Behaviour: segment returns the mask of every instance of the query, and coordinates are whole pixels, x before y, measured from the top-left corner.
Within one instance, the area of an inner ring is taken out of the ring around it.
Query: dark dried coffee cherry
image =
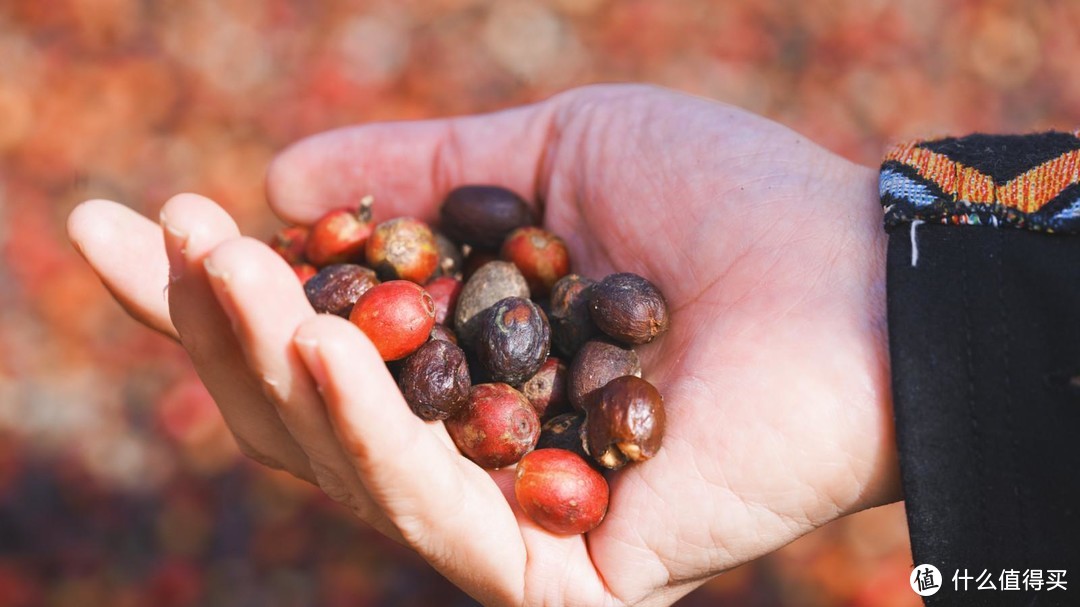
[[[405,359],[398,377],[398,384],[406,401],[415,414],[426,421],[445,420],[460,411],[466,403],[471,385],[468,368],[464,352],[450,341],[434,340],[426,343]]]
[[[373,271],[365,267],[354,264],[334,264],[325,267],[304,283],[304,291],[315,312],[334,314],[347,319],[355,303],[364,293],[379,283]]]
[[[613,379],[627,375],[641,375],[640,361],[634,350],[608,340],[597,339],[586,342],[570,365],[568,397],[572,405],[579,411],[587,411],[598,391]]]
[[[641,344],[648,343],[668,329],[669,317],[665,299],[658,289],[644,277],[630,273],[619,273],[608,276],[592,287],[589,302],[592,319],[605,334],[629,344]]]
[[[518,386],[536,373],[547,358],[550,346],[550,331],[546,318],[538,306],[530,300],[519,297],[508,297],[497,302],[484,313],[480,335],[475,347],[479,360],[494,380]]]
[[[661,446],[666,424],[666,417],[662,397],[654,386],[645,380],[634,376],[624,376],[611,381],[601,390],[595,404],[588,412],[586,422],[586,445],[595,461],[607,468],[618,469],[629,461],[636,462],[647,460],[655,455]]]
[[[527,298],[529,293],[527,284],[520,272],[513,264],[506,262],[493,262],[486,264],[470,277],[464,285],[458,299],[453,322],[454,329],[465,348],[473,348],[480,329],[480,320],[479,315],[497,302],[508,297],[518,297]]]
[[[593,320],[589,308],[589,297],[594,281],[575,274],[570,274],[558,280],[551,289],[549,319],[551,325],[553,349],[570,361],[585,342],[601,334]]]
[[[505,188],[487,185],[467,185],[452,190],[444,200],[440,209],[441,230],[449,237],[457,242],[483,248],[497,250],[509,234],[516,228],[534,224],[534,216],[528,204],[517,194]]]

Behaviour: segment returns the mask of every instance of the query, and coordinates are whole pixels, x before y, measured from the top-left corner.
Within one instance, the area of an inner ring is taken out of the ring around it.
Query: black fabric
[[[1002,185],[1023,173],[1066,152],[1080,149],[1080,139],[1069,133],[1048,132],[1034,135],[991,135],[977,134],[959,138],[947,138],[923,143],[919,146],[944,155],[953,160],[974,168],[993,179],[997,185]]]
[[[913,268],[910,225],[891,230],[888,254],[888,310],[894,405],[904,491],[915,565],[926,563],[938,566],[945,580],[941,591],[925,600],[928,605],[1080,605],[1080,238],[983,227],[924,224],[916,228],[918,263]],[[1066,570],[1067,591],[1002,591],[999,576],[1006,569]],[[998,590],[976,590],[972,580],[967,592],[953,592],[953,572],[965,570],[973,577],[988,569]]]

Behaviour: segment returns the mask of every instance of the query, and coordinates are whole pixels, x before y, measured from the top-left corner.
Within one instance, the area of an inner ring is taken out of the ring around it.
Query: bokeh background
[[[396,0],[0,0],[0,606],[135,606],[472,605],[416,557],[354,523],[348,513],[300,483],[250,464],[238,455],[213,405],[178,348],[126,318],[63,238],[64,218],[78,201],[94,196],[119,200],[153,217],[170,194],[193,190],[213,197],[234,214],[245,231],[264,238],[279,226],[265,206],[261,179],[274,151],[307,134],[350,123],[487,111],[541,98],[568,87],[596,81],[647,81],[733,103],[778,120],[852,159],[873,165],[888,142],[918,135],[1076,127],[1080,120],[1080,2],[1021,0],[665,0]],[[901,506],[895,504],[834,523],[759,561],[725,574],[683,600],[681,605],[918,605],[906,582],[912,564]]]

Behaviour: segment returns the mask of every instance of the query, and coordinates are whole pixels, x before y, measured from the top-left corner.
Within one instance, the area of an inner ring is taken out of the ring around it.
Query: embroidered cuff
[[[1052,132],[1028,135],[971,135],[964,137],[912,142],[895,147],[885,156],[880,173],[880,198],[885,210],[885,226],[890,228],[917,220],[946,224],[1008,226],[1029,230],[1075,234],[1080,233],[1080,134]]]

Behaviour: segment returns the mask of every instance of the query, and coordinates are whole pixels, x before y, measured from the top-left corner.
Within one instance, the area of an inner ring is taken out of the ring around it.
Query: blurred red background
[[[350,123],[487,111],[542,98],[564,88],[596,81],[648,81],[732,103],[781,121],[851,159],[873,166],[889,141],[920,135],[1075,127],[1080,120],[1080,78],[1073,77],[1080,46],[1080,3],[1050,1],[830,0],[508,0],[366,1],[354,0],[0,0],[0,465],[0,606],[472,605],[409,552],[352,522],[350,515],[303,484],[248,463],[239,457],[212,403],[177,347],[126,318],[64,239],[64,219],[75,204],[91,196],[116,199],[150,216],[174,193],[196,190],[230,209],[245,232],[265,238],[279,225],[265,207],[261,179],[273,153],[303,135]],[[919,605],[906,580],[912,564],[901,505],[852,516],[706,584],[679,605]]]

